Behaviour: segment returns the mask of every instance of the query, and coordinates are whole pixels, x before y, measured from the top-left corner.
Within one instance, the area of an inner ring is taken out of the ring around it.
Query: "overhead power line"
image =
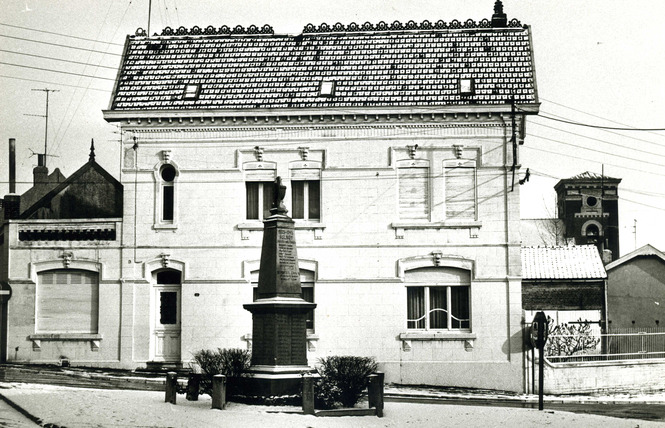
[[[637,137],[633,134],[629,135],[615,131],[603,129],[592,129],[592,131],[598,131],[602,132],[620,137],[622,140],[627,139],[633,140],[652,145],[662,149],[665,147],[662,143],[658,143],[653,141],[642,138]],[[554,113],[541,110],[541,112],[549,115],[558,118],[566,120],[572,120],[574,119],[560,115]],[[654,132],[650,132],[648,133],[661,138],[665,137],[665,135]],[[530,123],[538,123],[531,119],[537,119],[539,116],[529,116]],[[562,128],[554,128],[564,132],[571,132],[565,130]]]
[[[74,109],[74,113],[70,115],[70,118],[62,133],[60,131],[64,123],[64,119],[70,111],[74,101],[74,97],[70,97],[68,105],[56,132],[56,137],[60,137],[59,138],[53,148],[57,150],[64,139],[70,126],[77,115],[78,110],[82,103],[87,91],[87,87],[83,94],[79,99]],[[109,2],[109,6],[108,8],[102,24],[99,28],[96,38],[100,39],[105,23],[109,22],[109,15],[113,9],[113,2]],[[131,4],[131,0],[126,7],[121,19],[116,23],[112,38],[115,38],[122,22],[125,22],[125,17]],[[88,53],[87,63],[90,63],[92,58],[92,53]],[[88,88],[92,84],[92,80],[89,80],[86,85]],[[99,67],[102,59],[101,58],[95,63]],[[105,50],[107,53],[111,46],[108,44]],[[77,84],[81,84],[81,77],[77,83]],[[93,74],[96,74],[96,68]]]
[[[606,156],[610,156],[619,158],[623,160],[628,160],[645,164],[653,165],[661,168],[665,166],[665,163],[661,162],[653,162],[648,160],[642,159],[633,158],[614,153],[607,152],[599,150],[595,148],[586,147],[546,137],[530,133],[525,134],[527,135],[549,141],[550,141],[584,150],[591,151],[595,153],[599,153]]]
[[[87,65],[91,65],[88,63],[79,61],[75,61],[66,59],[58,58],[26,53],[8,50],[0,49],[0,52],[6,52],[11,54],[27,56],[51,60],[71,63],[76,64]],[[95,67],[98,67],[115,70],[118,70],[118,66],[113,66],[95,65]]]
[[[635,128],[628,124],[620,122],[607,118],[600,116],[571,107],[554,101],[545,99],[540,96],[540,100],[571,110],[578,112],[597,118],[601,119],[608,122],[617,124],[622,125],[626,127],[631,127],[631,130]],[[553,115],[556,116],[558,115]],[[658,135],[660,134],[655,134]]]
[[[51,72],[64,74],[92,78],[104,80],[115,81],[115,78],[110,78],[97,76],[71,72],[56,70],[45,68],[30,66],[18,64],[9,63],[0,61],[0,64],[18,67],[20,68],[24,68]]]
[[[77,47],[64,44],[55,43],[42,41],[20,37],[11,36],[7,35],[0,34],[0,38],[1,37],[19,40],[48,45],[84,51],[100,53],[109,55],[118,56],[122,56],[121,54],[101,51],[100,50],[85,48]]]
[[[32,82],[42,83],[52,85],[57,85],[67,87],[86,89],[94,90],[97,91],[110,92],[112,91],[108,89],[92,88],[87,88],[82,86],[76,85],[67,84],[41,80],[37,79],[31,79],[19,77],[4,75],[0,74],[0,78],[6,78],[25,81]]]
[[[600,164],[610,165],[619,168],[639,172],[641,173],[653,175],[657,177],[662,177],[662,171],[656,172],[649,171],[642,168],[633,168],[622,165],[593,160],[586,158],[577,156],[573,156],[565,153],[529,146],[524,146],[525,149],[537,151],[555,155],[561,156],[572,159],[580,160],[588,162],[590,161],[595,163]]]
[[[538,117],[567,124],[592,128],[599,129],[611,130],[630,131],[665,131],[665,128],[643,128],[621,127],[612,127],[597,125],[589,124],[578,122],[571,121],[560,119],[545,115],[539,113]],[[520,111],[525,111],[520,109]]]
[[[601,139],[580,134],[554,127],[543,124],[536,122],[532,122],[532,124],[573,135],[595,141],[625,149],[629,149],[633,152],[638,152],[646,154],[650,156],[656,156],[665,157],[665,154],[662,154],[640,149],[632,146],[631,147]],[[596,149],[593,150],[597,151]]]
[[[81,40],[94,42],[99,43],[103,43],[111,45],[120,46],[124,46],[123,44],[110,42],[102,42],[98,40],[91,39],[62,33],[55,32],[39,29],[32,28],[9,24],[0,22],[0,25],[3,26],[31,31],[48,34],[71,38]]]

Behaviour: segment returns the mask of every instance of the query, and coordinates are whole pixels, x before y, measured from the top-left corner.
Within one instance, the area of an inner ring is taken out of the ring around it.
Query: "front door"
[[[152,352],[154,361],[171,362],[180,362],[181,358],[181,288],[180,284],[165,284],[161,283],[159,273],[157,279],[157,284],[153,286],[153,315]]]

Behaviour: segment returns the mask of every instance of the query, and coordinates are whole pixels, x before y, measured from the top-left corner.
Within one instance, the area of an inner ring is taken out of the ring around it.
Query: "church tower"
[[[597,246],[604,261],[609,262],[619,258],[618,200],[618,186],[621,180],[589,172],[585,172],[570,178],[560,180],[554,187],[557,194],[557,204],[558,218],[562,220],[565,226],[565,235],[567,239],[573,239],[576,245],[593,244]],[[606,250],[612,251],[610,255]]]

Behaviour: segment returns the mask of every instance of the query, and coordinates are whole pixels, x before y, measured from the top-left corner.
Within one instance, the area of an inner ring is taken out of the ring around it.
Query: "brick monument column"
[[[274,189],[274,195],[270,217],[264,221],[264,230],[258,284],[258,298],[255,302],[243,305],[245,309],[251,312],[253,320],[252,339],[251,377],[244,379],[248,394],[262,396],[290,395],[299,393],[302,373],[314,371],[307,365],[306,314],[317,305],[301,299],[301,287],[293,220],[286,215],[287,210],[282,203],[286,188],[281,182],[281,177],[276,177]]]

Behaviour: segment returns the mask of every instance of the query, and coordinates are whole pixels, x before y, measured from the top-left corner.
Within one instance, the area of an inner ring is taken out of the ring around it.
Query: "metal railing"
[[[568,355],[564,352],[557,352],[557,350],[565,349],[565,346],[551,346],[559,343],[564,343],[579,340],[579,335],[550,335],[548,339],[548,345],[546,349],[546,358],[550,363],[596,361],[659,359],[665,358],[665,328],[636,328],[612,329],[609,333],[588,335],[586,339],[595,339],[596,346],[576,351]]]

